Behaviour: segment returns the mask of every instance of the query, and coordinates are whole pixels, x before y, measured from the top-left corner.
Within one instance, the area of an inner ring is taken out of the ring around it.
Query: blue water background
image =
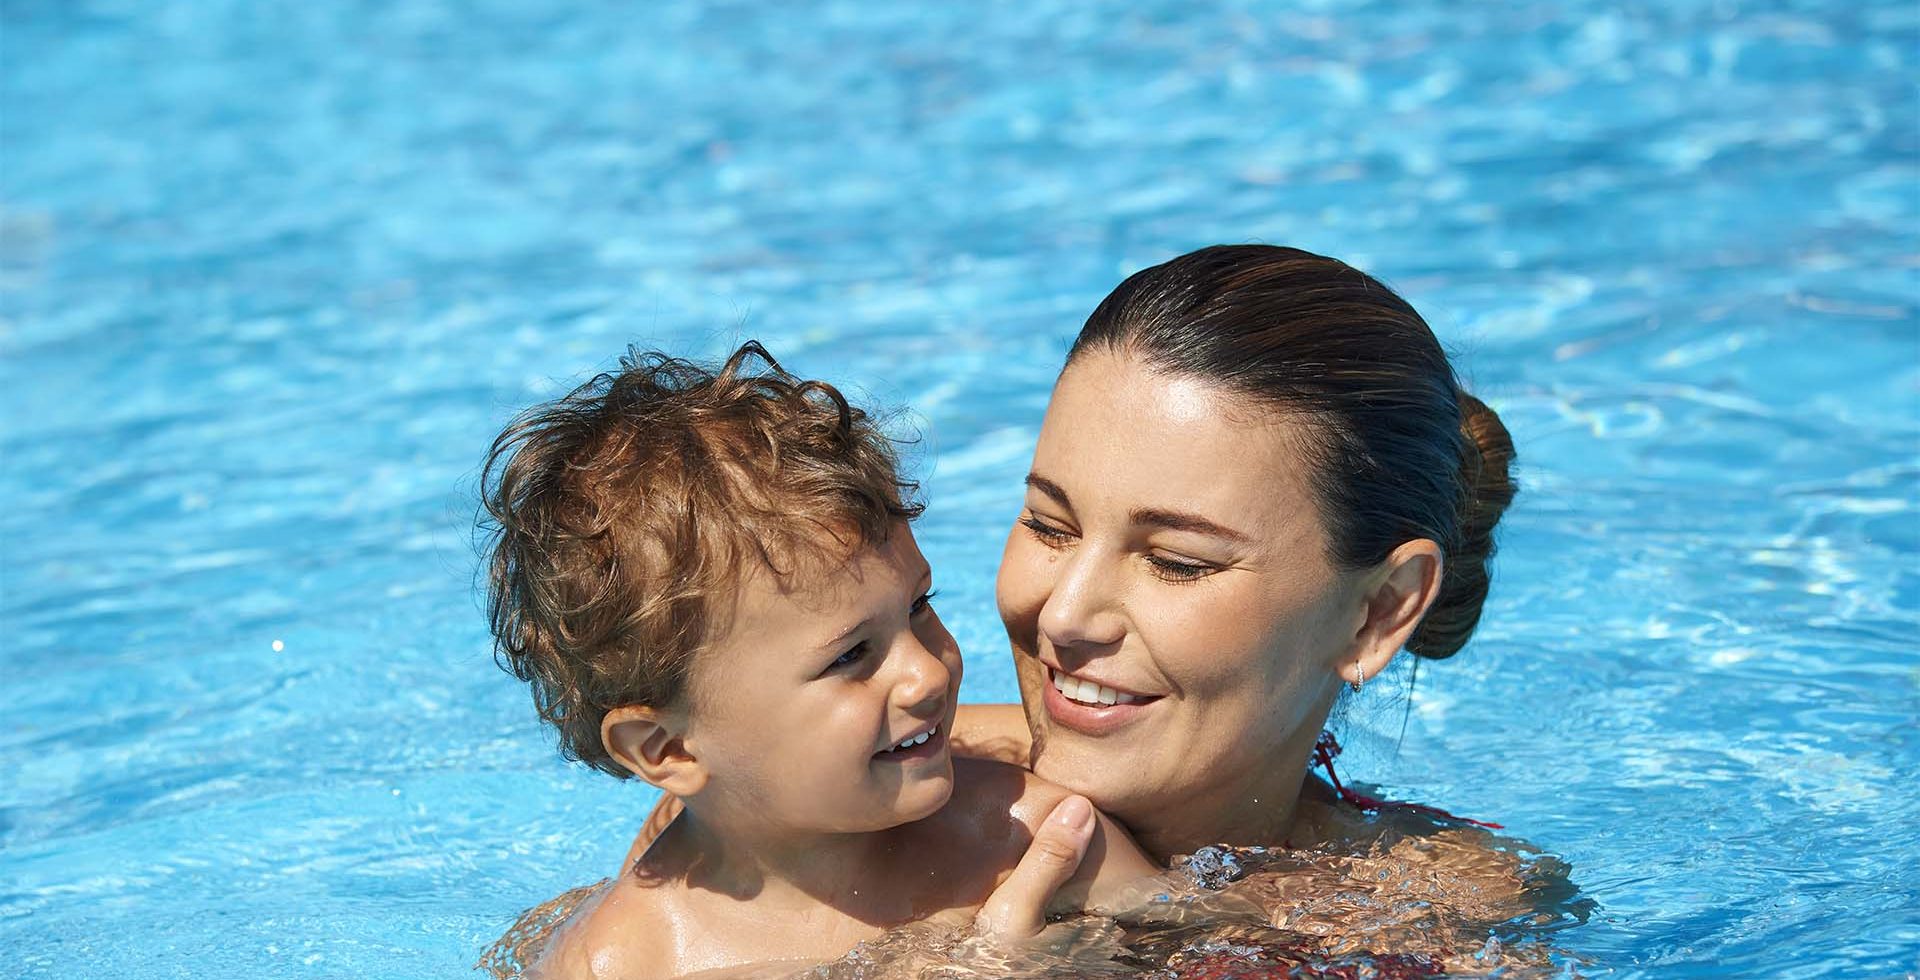
[[[519,408],[561,392],[635,340],[708,355],[758,336],[793,367],[914,410],[931,509],[920,528],[977,701],[1016,696],[990,583],[1054,370],[1081,319],[1124,274],[1201,244],[1261,240],[1333,253],[1382,275],[1424,311],[1520,443],[1526,490],[1506,523],[1494,595],[1476,644],[1421,673],[1400,741],[1405,676],[1377,683],[1349,714],[1352,777],[1490,820],[1565,857],[1598,911],[1558,940],[1601,976],[1879,976],[1920,970],[1920,376],[1919,7],[1905,0],[1251,3],[711,4],[9,0],[0,4],[0,543],[0,974],[33,977],[458,977],[521,908],[613,871],[652,793],[559,762],[522,689],[493,665],[473,585],[474,475],[488,439]]]

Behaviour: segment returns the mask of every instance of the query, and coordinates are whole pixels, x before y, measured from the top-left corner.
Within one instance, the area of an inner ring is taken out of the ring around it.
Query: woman
[[[1038,774],[1089,796],[1162,858],[1216,842],[1277,845],[1312,840],[1321,811],[1298,802],[1332,797],[1305,769],[1342,684],[1358,689],[1402,650],[1439,659],[1458,652],[1477,623],[1487,590],[1493,528],[1512,497],[1510,439],[1494,412],[1458,387],[1444,352],[1418,313],[1381,283],[1333,259],[1272,246],[1222,246],[1191,253],[1128,278],[1096,310],[1076,340],[1050,402],[1027,483],[1026,502],[1006,544],[996,592],[1021,681],[1024,725],[1008,710],[976,709],[965,733],[974,745],[1025,758]]]
[[[1510,439],[1495,413],[1459,387],[1445,354],[1421,316],[1382,283],[1336,260],[1289,248],[1248,245],[1205,248],[1130,276],[1097,308],[1074,343],[1049,405],[1028,478],[1025,505],[1007,541],[997,585],[998,604],[1013,646],[1023,705],[965,707],[954,737],[961,750],[1029,764],[1037,774],[1088,797],[1161,860],[1214,843],[1300,847],[1353,836],[1358,814],[1306,768],[1343,685],[1358,690],[1404,649],[1431,660],[1457,653],[1477,624],[1487,591],[1493,529],[1512,497]],[[982,927],[1004,936],[1033,932],[1049,889],[1069,875],[1084,841],[1044,835],[982,914]]]

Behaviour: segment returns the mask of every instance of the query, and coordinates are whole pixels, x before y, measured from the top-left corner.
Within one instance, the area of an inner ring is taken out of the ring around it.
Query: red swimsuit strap
[[[1421,804],[1383,800],[1359,793],[1343,785],[1334,769],[1334,760],[1343,750],[1331,731],[1323,731],[1318,738],[1314,751],[1314,760],[1323,769],[1339,797],[1363,811],[1372,812],[1388,809],[1414,812],[1491,829],[1505,829],[1501,824],[1460,817],[1438,808]]]

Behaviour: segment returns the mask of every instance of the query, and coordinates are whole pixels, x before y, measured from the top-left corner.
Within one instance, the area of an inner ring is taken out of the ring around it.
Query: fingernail
[[[1079,829],[1091,823],[1093,819],[1093,810],[1087,798],[1076,795],[1067,798],[1057,805],[1053,817],[1054,821],[1065,827]]]

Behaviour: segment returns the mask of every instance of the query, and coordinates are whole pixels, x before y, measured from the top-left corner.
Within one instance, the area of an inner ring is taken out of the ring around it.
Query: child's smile
[[[931,603],[933,576],[908,523],[923,511],[884,431],[829,384],[791,377],[751,341],[715,371],[661,352],[629,351],[620,368],[520,417],[495,440],[482,476],[494,545],[488,557],[488,617],[505,666],[531,685],[542,718],[560,732],[564,752],[615,776],[639,776],[678,803],[678,812],[591,905],[576,909],[534,970],[543,976],[682,976],[759,962],[831,959],[889,926],[975,906],[1008,874],[1063,792],[1014,767],[951,756],[962,657]],[[1053,828],[1081,835],[1082,870],[1115,868],[1118,853],[1132,878],[1154,870],[1116,827],[1085,819]]]
[[[926,817],[946,803],[953,786],[949,739],[961,673],[960,652],[931,605],[931,572],[904,522],[883,542],[844,559],[791,567],[783,577],[761,569],[742,584],[722,638],[696,667],[686,744],[709,773],[705,797],[732,812],[732,819],[762,821],[776,813],[788,830],[855,832],[895,826]]]
[[[947,747],[946,739],[937,725],[929,724],[922,729],[892,745],[874,754],[878,761],[899,763],[935,759],[945,754]]]

